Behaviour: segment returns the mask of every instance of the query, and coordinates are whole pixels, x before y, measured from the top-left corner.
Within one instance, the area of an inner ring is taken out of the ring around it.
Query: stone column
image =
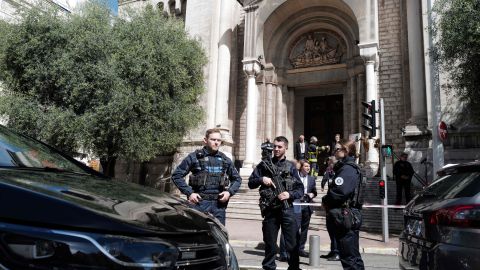
[[[178,14],[176,15],[181,14],[182,6],[182,1],[180,0],[175,0],[175,13]]]
[[[375,72],[375,61],[366,61],[366,100],[368,101],[375,100],[376,106],[375,110],[378,110],[378,102],[377,95],[378,97],[377,88],[377,80]],[[366,169],[367,177],[371,177],[377,174],[379,166],[379,154],[378,149],[374,148],[376,138],[378,138],[378,134],[376,137],[368,140],[368,148],[365,165]],[[378,113],[377,118],[378,120]]]
[[[219,38],[218,59],[217,66],[219,67],[217,71],[217,82],[215,110],[215,126],[223,129],[229,131],[230,128],[228,124],[229,93],[230,77],[231,51],[230,51],[232,40],[232,35],[231,22],[233,15],[233,6],[231,2],[227,0],[222,0],[220,10]]]
[[[294,142],[295,142],[294,133],[294,122],[295,100],[295,96],[294,89],[288,89],[287,87],[288,91],[288,95],[287,114],[287,130],[286,134],[287,138],[290,142],[288,152],[288,158],[292,159],[294,158],[294,154],[293,150],[295,145]]]
[[[275,136],[283,135],[284,136],[283,132],[283,128],[285,123],[284,113],[283,98],[283,90],[282,92],[283,85],[277,85],[276,90],[276,97],[275,104],[276,102],[275,109]]]
[[[258,99],[256,82],[255,77],[260,71],[260,65],[258,61],[254,60],[247,61],[243,61],[244,66],[243,69],[246,74],[248,78],[247,101],[246,136],[245,149],[246,147],[245,159],[243,163],[243,167],[241,171],[242,175],[249,175],[253,169],[253,165],[255,161],[255,154],[257,142],[257,115]]]
[[[255,158],[255,151],[257,151],[257,112],[258,102],[256,81],[256,77],[261,70],[261,66],[256,55],[256,31],[257,33],[256,16],[255,12],[259,5],[249,5],[244,8],[245,12],[244,48],[243,69],[247,76],[247,83],[248,87],[247,92],[247,108],[246,127],[245,150],[245,160],[243,161],[243,165],[240,171],[240,175],[245,176],[250,175],[253,170],[253,166],[256,161]]]
[[[406,128],[406,135],[420,135],[425,131],[425,127],[427,123],[426,96],[424,66],[423,55],[421,11],[420,1],[406,1],[408,30],[408,38],[410,81],[410,91],[411,117]]]
[[[288,137],[287,133],[288,127],[288,101],[289,103],[288,89],[286,85],[283,85],[282,88],[282,102],[283,120],[283,124],[282,131],[280,135],[287,137]]]
[[[216,106],[212,105],[214,104],[216,105],[217,93],[217,75],[216,77],[218,67],[217,63],[219,48],[216,42],[211,42],[208,56],[210,60],[208,72],[208,87],[207,100],[205,103],[211,105],[207,105],[207,127],[210,128],[214,127],[216,123],[215,115],[216,113]],[[212,2],[214,11],[212,11],[211,28],[210,27],[211,35],[211,40],[215,41],[219,40],[220,9],[221,3],[217,1]]]
[[[265,110],[265,137],[270,138],[272,142],[274,138],[274,123],[273,119],[274,109],[274,93],[277,86],[277,83],[274,65],[268,64],[265,67],[265,79],[266,87]]]

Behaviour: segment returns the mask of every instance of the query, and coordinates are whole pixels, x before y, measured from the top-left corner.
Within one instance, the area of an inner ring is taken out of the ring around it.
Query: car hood
[[[60,172],[52,172],[22,169],[0,169],[0,218],[9,221],[31,224],[43,225],[51,227],[70,228],[80,230],[118,232],[135,234],[170,233],[191,233],[209,229],[208,223],[209,217],[188,207],[183,201],[168,194],[157,190],[126,182],[103,179],[95,176]]]

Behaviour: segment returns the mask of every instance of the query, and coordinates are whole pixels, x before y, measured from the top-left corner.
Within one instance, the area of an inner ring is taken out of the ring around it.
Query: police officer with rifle
[[[289,266],[289,270],[299,270],[298,237],[298,228],[293,209],[292,202],[303,197],[304,190],[302,182],[294,177],[298,172],[294,164],[286,159],[285,153],[288,148],[288,141],[283,135],[275,138],[273,145],[269,142],[262,144],[262,160],[257,166],[249,178],[248,185],[250,189],[255,189],[259,187],[260,198],[259,203],[262,215],[264,219],[262,224],[263,238],[265,245],[265,256],[262,263],[263,269],[272,270],[276,269],[275,256],[276,258],[276,245],[279,229],[281,227],[286,243],[286,249],[289,254],[288,262]]]
[[[356,149],[354,141],[347,140],[343,140],[339,142],[341,146],[335,150],[335,156],[338,161],[334,167],[335,177],[327,193],[322,199],[322,204],[327,213],[327,223],[334,224],[334,234],[338,249],[341,262],[344,269],[349,269],[364,270],[364,264],[359,251],[359,231],[362,221],[361,209],[363,200],[362,174],[359,168],[355,162]]]
[[[230,197],[234,195],[239,189],[242,180],[229,158],[219,150],[222,141],[221,134],[219,129],[208,129],[204,139],[205,146],[188,155],[180,164],[172,174],[172,180],[182,193],[186,195],[193,208],[202,212],[206,212],[210,213],[218,219],[225,226],[226,208]],[[189,179],[189,184],[187,184],[184,177],[191,172]]]

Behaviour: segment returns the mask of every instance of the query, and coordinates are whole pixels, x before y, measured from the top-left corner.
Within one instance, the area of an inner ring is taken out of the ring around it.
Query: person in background
[[[298,140],[295,144],[294,153],[294,158],[298,161],[305,159],[306,159],[306,154],[308,149],[308,145],[306,141],[305,143],[304,134],[300,135]]]
[[[412,177],[415,173],[411,163],[407,161],[409,155],[405,152],[400,155],[400,160],[395,163],[393,169],[393,174],[395,179],[396,185],[396,204],[399,205],[402,203],[402,192],[404,189],[405,193],[406,204],[411,200],[410,189]]]
[[[328,184],[327,186],[330,187],[330,185],[332,181],[334,176],[334,172],[333,168],[336,161],[335,157],[333,156],[331,156],[327,158],[325,164],[326,162],[327,167],[321,182],[321,190],[323,193],[325,185]]]
[[[304,189],[304,195],[302,199],[297,200],[297,202],[304,203],[310,203],[317,195],[316,182],[316,178],[310,175],[309,176],[310,168],[310,164],[304,160],[300,160],[300,170],[297,177],[303,183]],[[304,250],[307,239],[308,231],[312,213],[313,213],[313,208],[308,205],[301,205],[299,213],[297,216],[297,221],[300,226],[300,236],[299,251],[299,255],[303,257],[308,257],[308,253]]]
[[[338,133],[336,133],[334,137],[334,141],[332,142],[330,150],[331,150],[330,155],[333,156],[335,155],[335,150],[340,147],[342,146],[340,145],[341,135]]]

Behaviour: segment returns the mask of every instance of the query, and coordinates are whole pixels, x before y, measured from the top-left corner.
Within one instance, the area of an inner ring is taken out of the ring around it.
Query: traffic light
[[[382,198],[382,201],[385,197],[385,182],[384,180],[380,180],[378,184],[379,190],[379,196],[381,200]]]
[[[375,104],[375,100],[371,100],[370,102],[362,101],[362,105],[367,109],[367,113],[362,113],[363,118],[366,120],[366,123],[362,124],[362,127],[368,131],[369,131],[369,138],[372,138],[376,136],[376,115]]]
[[[386,158],[388,158],[392,156],[393,152],[393,146],[391,145],[382,145],[381,149],[382,151],[382,156]]]

